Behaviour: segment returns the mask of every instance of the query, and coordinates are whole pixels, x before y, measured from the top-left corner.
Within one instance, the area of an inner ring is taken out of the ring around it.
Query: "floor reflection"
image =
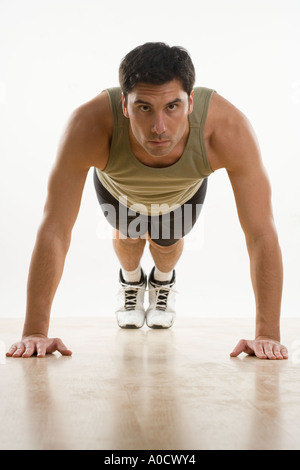
[[[298,369],[287,361],[263,361],[254,357],[242,356],[233,359],[224,354],[224,346],[209,348],[209,336],[204,331],[192,329],[153,330],[149,329],[129,330],[109,328],[105,330],[96,330],[84,344],[81,331],[78,332],[78,348],[73,357],[63,357],[55,354],[44,359],[33,358],[21,360],[10,358],[3,367],[10,385],[14,384],[18,391],[7,402],[19,421],[13,420],[16,434],[23,448],[34,449],[136,449],[185,450],[192,449],[251,449],[281,449],[289,443],[297,445],[297,436],[292,436],[287,424],[292,423],[294,432],[298,412],[294,405],[286,402],[286,395],[293,397],[298,389]]]
[[[141,440],[148,449],[180,448],[184,431],[182,427],[181,408],[177,395],[177,380],[176,353],[174,345],[174,332],[170,330],[138,330],[134,331],[120,330],[116,335],[115,343],[119,361],[118,372],[129,395],[130,402],[139,423]]]
[[[68,439],[68,430],[63,416],[64,404],[61,399],[64,395],[61,385],[58,379],[59,375],[59,368],[72,360],[71,358],[53,354],[44,359],[34,357],[22,360],[14,359],[22,367],[24,380],[21,389],[18,393],[23,393],[26,400],[25,412],[23,418],[27,428],[26,435],[30,436],[30,448],[37,450],[41,449],[45,450],[49,449],[66,450],[70,448],[70,443]],[[55,372],[54,381],[51,377],[51,370]]]
[[[278,450],[284,439],[285,430],[282,420],[282,411],[283,397],[281,387],[281,373],[286,370],[287,361],[279,361],[261,360],[255,357],[245,356],[242,358],[235,358],[233,361],[242,381],[242,377],[248,376],[246,381],[247,387],[245,399],[245,405],[249,410],[249,421],[244,423],[244,427],[247,431],[245,438],[245,448],[252,450]]]

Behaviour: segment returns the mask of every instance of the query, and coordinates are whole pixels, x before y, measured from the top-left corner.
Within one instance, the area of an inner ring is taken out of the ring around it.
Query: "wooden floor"
[[[230,358],[229,354],[239,339],[253,336],[254,320],[178,319],[171,330],[120,330],[113,319],[77,319],[52,319],[51,328],[53,336],[60,336],[73,351],[73,357],[62,357],[58,353],[41,360],[35,357],[28,359],[4,358],[4,352],[19,336],[23,323],[18,320],[0,320],[0,449],[52,449],[151,450],[288,449],[300,449],[300,319],[282,320],[283,342],[290,350],[290,359],[286,361],[263,361],[243,354],[238,358]]]

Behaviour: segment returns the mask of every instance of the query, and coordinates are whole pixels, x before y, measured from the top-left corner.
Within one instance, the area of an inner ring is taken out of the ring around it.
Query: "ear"
[[[128,109],[127,106],[125,97],[123,93],[122,94],[122,108],[124,116],[129,119]]]
[[[189,110],[188,114],[191,114],[193,112],[194,96],[194,91],[193,89],[189,97]]]

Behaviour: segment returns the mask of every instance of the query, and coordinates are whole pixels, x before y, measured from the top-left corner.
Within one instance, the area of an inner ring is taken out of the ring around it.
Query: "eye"
[[[143,112],[148,112],[150,109],[151,108],[147,105],[142,105],[138,108]]]
[[[175,104],[170,104],[168,107],[169,110],[172,111],[176,110],[178,106]]]

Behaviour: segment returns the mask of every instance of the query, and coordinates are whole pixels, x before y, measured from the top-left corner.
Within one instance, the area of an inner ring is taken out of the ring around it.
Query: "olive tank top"
[[[171,166],[160,168],[149,167],[138,160],[132,151],[129,138],[129,119],[123,116],[121,88],[115,87],[107,90],[113,115],[114,128],[108,162],[104,170],[96,169],[97,176],[103,185],[120,203],[137,212],[146,215],[160,215],[174,210],[189,200],[199,189],[204,179],[212,173],[206,151],[203,132],[210,100],[214,90],[202,87],[194,88],[194,106],[193,111],[189,116],[189,122],[190,130],[188,140],[183,154],[180,159]]]

